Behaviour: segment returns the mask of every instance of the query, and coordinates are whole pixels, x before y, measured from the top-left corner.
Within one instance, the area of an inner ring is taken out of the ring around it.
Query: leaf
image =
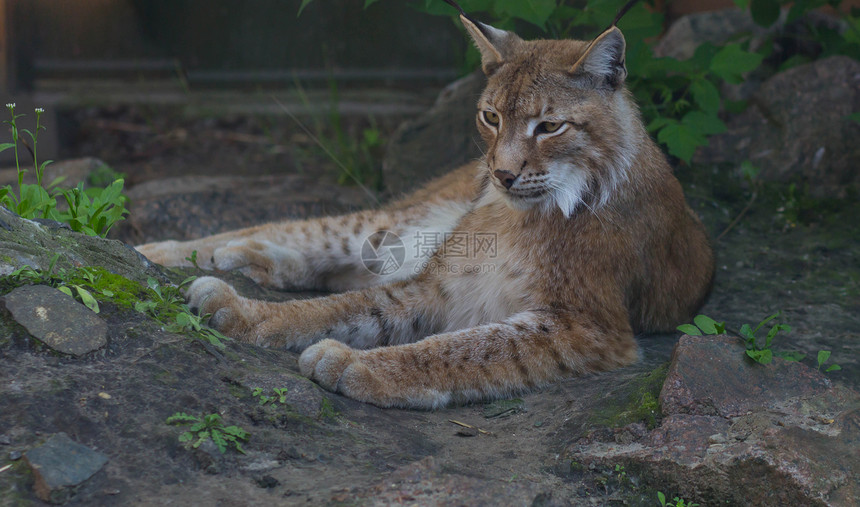
[[[526,21],[544,29],[547,21],[552,14],[556,7],[556,0],[519,0],[517,1],[497,2],[495,5],[495,11],[497,15],[501,17],[508,16]]]
[[[800,361],[806,357],[806,354],[798,351],[783,351],[776,353],[776,356],[781,358],[787,361],[795,362]]]
[[[756,362],[764,365],[769,364],[772,360],[772,351],[769,349],[761,350],[749,349],[751,350],[746,350],[746,354]]]
[[[88,290],[75,284],[75,288],[78,294],[81,299],[82,303],[95,313],[99,314],[100,309],[97,301]]]
[[[768,27],[774,23],[779,18],[780,12],[780,3],[776,0],[750,0],[750,10],[753,20],[759,25],[763,27]]]
[[[824,371],[827,372],[836,371],[841,370],[841,368],[838,364],[834,364],[830,366]]]
[[[719,91],[715,85],[706,79],[700,79],[693,82],[689,88],[697,105],[706,113],[713,115],[718,113],[720,106],[720,96]]]
[[[194,422],[199,420],[199,418],[190,415],[182,412],[178,412],[166,418],[166,422],[170,424],[178,422]]]
[[[0,143],[0,152],[16,147],[14,143]]]
[[[748,52],[742,49],[740,44],[735,43],[726,45],[718,52],[714,56],[710,63],[709,68],[713,73],[730,83],[737,84],[741,82],[743,74],[757,68],[763,58],[762,55]]]
[[[227,447],[227,443],[223,437],[221,432],[214,429],[211,433],[211,437],[213,441],[216,445],[219,450],[222,454],[226,452]]]
[[[677,327],[677,330],[687,335],[694,336],[701,336],[702,332],[695,326],[691,324],[684,324]]]
[[[827,362],[831,355],[831,351],[825,350],[820,350],[817,355],[818,369],[820,369],[823,365],[823,364]]]
[[[678,122],[674,122],[667,125],[659,131],[657,137],[660,142],[666,145],[670,154],[686,162],[690,161],[697,147],[705,144],[706,140],[701,134]]]
[[[709,335],[713,335],[718,333],[715,326],[716,322],[715,320],[705,315],[697,315],[694,319],[695,324],[704,334]]]
[[[57,288],[58,290],[71,297],[74,297],[72,292],[70,288],[69,287],[64,285]]]
[[[691,111],[682,118],[681,123],[697,131],[705,136],[722,133],[726,131],[726,126],[719,118],[716,113],[708,113],[704,111]]]

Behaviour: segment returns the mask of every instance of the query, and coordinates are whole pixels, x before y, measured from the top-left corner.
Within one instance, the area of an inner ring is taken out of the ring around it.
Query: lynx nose
[[[510,189],[518,176],[508,171],[500,170],[494,170],[493,174],[500,182],[506,189]]]

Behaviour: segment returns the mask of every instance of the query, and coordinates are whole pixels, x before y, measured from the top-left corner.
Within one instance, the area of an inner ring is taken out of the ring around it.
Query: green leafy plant
[[[791,328],[789,325],[777,323],[772,326],[765,337],[765,341],[763,345],[759,345],[756,333],[766,324],[781,316],[781,312],[777,312],[761,321],[754,329],[747,324],[743,324],[738,332],[745,341],[746,347],[746,354],[756,362],[762,364],[768,364],[772,362],[773,354],[771,346],[774,337],[781,331],[790,332]],[[788,359],[796,360],[791,355]]]
[[[819,371],[829,359],[831,355],[831,351],[822,350],[817,353],[817,367]],[[841,366],[834,363],[827,367],[824,371],[827,372],[841,370]]]
[[[24,218],[32,219],[37,218],[54,220],[68,224],[75,231],[94,236],[105,236],[116,222],[123,220],[128,211],[125,207],[127,199],[122,193],[124,183],[123,179],[117,179],[103,189],[95,187],[84,190],[83,183],[70,190],[60,190],[55,187],[62,180],[58,179],[45,186],[43,182],[44,170],[51,161],[38,162],[38,133],[46,128],[41,123],[41,116],[44,110],[40,108],[35,108],[36,128],[32,131],[18,127],[18,119],[25,115],[15,113],[16,104],[10,103],[6,105],[12,119],[3,122],[11,127],[12,143],[0,144],[0,152],[10,149],[14,149],[17,174],[17,191],[10,185],[0,188],[0,204]],[[19,158],[18,147],[19,141],[30,148],[33,160],[36,184],[24,183],[23,179],[28,170],[21,166]],[[57,196],[63,196],[69,209],[64,210],[58,209]],[[22,133],[30,139],[31,146],[27,145]]]
[[[286,395],[288,388],[272,388],[273,396],[270,396],[263,394],[263,388],[258,387],[253,389],[252,394],[253,397],[257,397],[261,406],[268,404],[276,404],[274,403],[286,404]]]
[[[697,503],[688,503],[683,499],[676,496],[671,501],[667,501],[666,495],[662,492],[658,491],[657,494],[658,500],[661,506],[662,507],[697,507],[700,505]]]
[[[200,269],[197,259],[198,259],[198,252],[197,250],[193,250],[190,256],[185,258],[185,260],[189,261],[195,268]]]
[[[774,323],[764,337],[764,343],[760,343],[760,338],[756,335],[763,327],[781,316],[781,311],[765,318],[754,328],[744,323],[736,333],[744,340],[746,355],[756,362],[762,364],[770,364],[775,356],[788,361],[802,361],[807,354],[797,351],[774,351],[772,345],[774,339],[779,332],[790,332],[791,328],[788,324]],[[696,315],[693,324],[682,324],[676,328],[683,333],[693,336],[726,334],[726,326],[724,322],[718,322],[706,315]],[[818,351],[818,369],[820,370],[830,357],[830,351]],[[832,364],[824,372],[836,371],[842,368],[837,364]]]
[[[182,288],[193,281],[197,277],[188,277],[177,286],[162,286],[153,278],[147,278],[147,299],[135,303],[134,307],[137,311],[148,314],[165,326],[166,331],[177,333],[189,333],[219,348],[224,348],[225,336],[216,330],[209,327],[204,324],[208,316],[195,315],[187,306],[181,293]]]
[[[210,438],[221,453],[225,453],[229,446],[233,446],[238,452],[245,454],[240,441],[246,441],[251,434],[238,426],[224,426],[222,418],[219,414],[210,414],[200,417],[194,416],[181,412],[177,412],[165,420],[169,424],[191,424],[191,428],[179,435],[179,441],[183,443],[189,448],[197,448]]]

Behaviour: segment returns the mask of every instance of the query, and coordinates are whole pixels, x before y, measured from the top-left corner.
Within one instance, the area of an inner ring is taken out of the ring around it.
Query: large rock
[[[729,118],[727,132],[710,138],[709,145],[698,152],[695,160],[700,163],[739,162],[748,160],[761,169],[760,177],[767,180],[808,185],[813,195],[843,197],[848,194],[850,188],[860,186],[860,172],[856,170],[860,163],[860,124],[847,117],[860,109],[860,62],[844,56],[834,56],[782,72],[767,80],[754,95],[747,110],[739,115]]]
[[[107,345],[107,324],[89,309],[69,296],[53,288],[43,285],[19,287],[0,299],[0,304],[11,314],[12,318],[22,326],[35,338],[54,350],[68,355],[81,356]]]
[[[50,221],[35,221],[23,219],[0,205],[0,276],[9,274],[18,268],[26,265],[36,269],[47,270],[56,259],[55,268],[72,268],[84,266],[98,266],[143,284],[151,277],[167,282],[167,278],[161,269],[141,255],[129,246],[118,241],[88,236],[74,232],[63,224]]]
[[[726,502],[748,505],[856,505],[860,497],[860,395],[849,389],[834,385],[820,373],[801,364],[776,359],[768,366],[752,363],[743,352],[743,347],[737,339],[723,336],[709,337],[683,336],[676,347],[660,398],[664,418],[659,427],[633,441],[583,442],[570,448],[570,456],[580,463],[607,465],[621,464],[657,487],[666,488],[682,497],[710,499],[714,504]]]
[[[359,187],[339,185],[335,183],[323,184],[317,176],[292,175],[247,177],[235,176],[202,177],[198,176],[178,177],[152,181],[135,186],[127,192],[131,202],[129,206],[130,214],[127,221],[119,224],[111,232],[111,236],[131,244],[136,244],[165,239],[185,240],[284,219],[299,219],[344,212],[376,204],[375,197]]]
[[[475,122],[476,105],[487,79],[479,70],[447,86],[440,94],[432,108],[422,115],[401,125],[390,140],[383,164],[383,178],[386,189],[395,195],[415,189],[428,180],[441,175],[482,155],[483,141],[478,134]]]

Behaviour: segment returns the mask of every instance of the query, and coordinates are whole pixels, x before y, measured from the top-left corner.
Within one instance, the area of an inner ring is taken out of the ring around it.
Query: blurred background
[[[339,212],[375,204],[479,155],[481,142],[474,128],[474,104],[483,84],[481,73],[471,74],[478,60],[451,7],[440,0],[380,1],[337,0],[0,0],[0,104],[15,104],[21,128],[34,128],[34,108],[43,108],[38,141],[39,159],[61,161],[47,166],[46,181],[65,175],[65,185],[103,186],[122,176],[131,215],[110,234],[129,243],[204,235],[264,221]],[[620,24],[628,39],[629,85],[641,107],[646,124],[674,162],[689,163],[695,153],[704,154],[712,136],[726,131],[725,119],[746,109],[759,86],[778,72],[833,55],[859,53],[857,17],[827,16],[851,11],[860,0],[787,2],[782,0],[648,0],[637,5]],[[545,36],[591,38],[607,25],[624,0],[540,0],[536,2],[463,0],[464,7],[481,19],[529,38]],[[15,182],[13,149],[0,153],[0,186]],[[745,174],[757,171],[755,154],[709,143],[719,153],[739,153],[734,167],[746,158]],[[765,156],[763,171],[779,172],[785,162],[774,159],[772,171]],[[21,142],[21,160],[29,161],[31,147]],[[447,108],[428,109],[448,101]]]

